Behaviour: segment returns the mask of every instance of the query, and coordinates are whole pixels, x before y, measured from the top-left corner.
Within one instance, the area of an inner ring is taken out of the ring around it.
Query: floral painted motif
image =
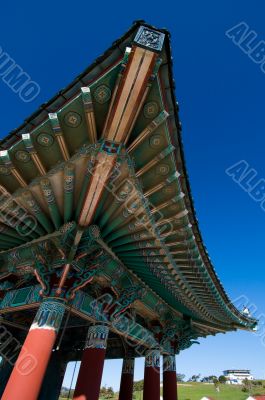
[[[17,160],[25,163],[30,161],[30,155],[27,151],[19,150],[15,153],[15,157]]]
[[[54,143],[54,139],[52,135],[45,133],[40,133],[37,137],[37,143],[42,146],[45,147],[50,147]]]
[[[101,85],[97,87],[94,93],[95,100],[100,104],[104,104],[110,100],[111,96],[111,89],[106,85]]]
[[[76,112],[72,111],[69,111],[64,117],[64,121],[66,125],[72,128],[76,128],[81,125],[82,119],[81,115]]]
[[[157,116],[159,109],[158,104],[156,102],[152,101],[145,104],[144,109],[144,116],[147,118],[155,118]]]
[[[9,168],[2,165],[0,165],[0,174],[3,175],[10,175],[11,172]]]

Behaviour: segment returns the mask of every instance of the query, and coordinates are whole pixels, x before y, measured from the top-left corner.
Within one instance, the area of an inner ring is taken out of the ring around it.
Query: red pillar
[[[132,400],[133,392],[133,388],[134,368],[135,360],[132,358],[125,358],[123,362],[123,365],[121,379],[119,396],[119,400]]]
[[[160,400],[160,354],[159,350],[151,350],[147,352],[145,362],[144,386],[143,396],[143,400]]]
[[[96,325],[89,328],[87,337],[86,348],[84,349],[79,373],[75,390],[73,400],[98,400],[99,398],[100,388],[104,364],[108,334],[108,327],[101,325]]]
[[[178,396],[177,395],[177,378],[176,369],[175,356],[173,355],[163,356],[163,400],[177,400]]]
[[[38,396],[55,341],[59,329],[61,324],[65,309],[64,303],[50,299],[46,299],[41,305],[32,324],[14,367],[2,397],[2,400],[36,400]]]

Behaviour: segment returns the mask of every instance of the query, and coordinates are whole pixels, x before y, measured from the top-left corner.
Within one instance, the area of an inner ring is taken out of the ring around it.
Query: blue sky
[[[243,20],[257,35],[258,41],[265,40],[264,14],[265,6],[262,0],[244,1],[218,0],[214,2],[206,0],[181,2],[164,0],[160,2],[140,1],[125,3],[120,1],[100,2],[76,1],[71,3],[48,0],[44,2],[6,2],[1,6],[0,45],[40,86],[41,92],[33,102],[25,103],[0,80],[1,137],[15,128],[32,112],[67,84],[130,27],[133,20],[142,19],[159,27],[166,27],[172,32],[172,46],[177,97],[179,102],[187,164],[196,208],[204,240],[219,276],[232,300],[244,294],[257,308],[256,317],[264,313],[264,237],[265,215],[259,203],[255,201],[225,173],[225,169],[243,159],[256,171],[259,179],[265,178],[264,150],[265,146],[264,119],[265,74],[257,64],[225,35],[226,31]],[[236,368],[250,368],[256,377],[265,378],[264,349],[262,337],[246,332],[239,332],[203,339],[200,346],[194,346],[177,357],[178,370],[188,377],[195,373],[205,375],[214,373],[219,374],[223,369]],[[119,388],[120,362],[107,362],[102,383]],[[143,375],[143,362],[139,359],[136,370],[136,378],[140,379]],[[65,383],[69,383],[70,375],[69,370]]]

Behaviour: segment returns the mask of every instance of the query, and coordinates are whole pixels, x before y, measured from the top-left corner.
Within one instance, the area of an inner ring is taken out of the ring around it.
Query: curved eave
[[[166,77],[168,84],[164,82],[160,75],[160,80],[166,94],[164,97],[164,103],[170,115],[171,123],[171,129],[169,129],[172,144],[175,146],[174,154],[176,162],[176,169],[180,174],[179,182],[181,186],[181,190],[185,195],[184,200],[185,206],[189,213],[189,218],[194,238],[194,242],[199,250],[200,255],[206,272],[211,278],[212,283],[217,294],[211,294],[214,303],[219,305],[212,307],[218,307],[220,313],[229,314],[229,318],[224,323],[225,330],[230,330],[234,328],[252,329],[256,324],[255,320],[247,317],[239,312],[231,303],[218,277],[209,257],[200,232],[194,206],[186,167],[179,119],[174,90],[173,71],[171,58],[170,39],[169,33],[165,30],[155,30],[162,32],[166,35],[165,45],[166,61],[163,62],[163,68],[167,68]],[[143,21],[138,21],[133,26],[124,36],[114,43],[112,47],[100,57],[88,68],[73,81],[68,87],[61,91],[52,99],[43,105],[39,110],[26,120],[24,124],[1,141],[0,146],[3,149],[8,149],[15,145],[21,138],[21,134],[33,131],[47,120],[49,113],[55,113],[58,109],[62,109],[74,99],[80,92],[81,87],[89,85],[95,77],[99,78],[101,71],[105,71],[123,58],[127,41],[131,44],[133,35],[141,24],[151,29],[154,27],[143,23]],[[49,211],[51,215],[52,223],[58,229],[61,223],[60,209],[54,205]],[[49,221],[42,214],[39,228],[36,236],[43,234],[43,225],[47,233],[51,233],[52,229]],[[19,239],[18,239],[13,231],[9,231],[8,236],[14,247]],[[151,282],[151,277],[142,271],[141,263],[135,263],[131,266],[139,269],[138,273],[146,274],[145,278]],[[154,276],[152,279],[153,290],[160,290],[161,285]],[[174,302],[170,299],[168,294],[164,294],[164,299],[173,306]],[[43,190],[49,189],[47,182],[43,181],[41,185]],[[71,175],[71,171],[67,171],[67,165],[64,169],[64,177]],[[182,279],[187,288],[193,286],[186,282],[183,275]],[[186,310],[177,305],[175,306],[185,313]],[[182,294],[184,297],[187,292],[185,288]],[[56,125],[57,122],[53,118],[51,122]],[[68,155],[63,153],[66,160]],[[52,171],[47,175],[52,176]],[[36,238],[33,234],[32,241]],[[195,283],[200,286],[200,281]],[[62,158],[59,162],[64,163]],[[56,181],[60,182],[58,176]],[[54,126],[57,130],[59,126]],[[44,166],[39,166],[40,170]],[[59,194],[55,192],[55,197]],[[181,285],[179,290],[182,291]],[[170,254],[166,255],[170,258]],[[220,305],[220,297],[222,305]],[[160,244],[161,248],[164,246]]]
[[[177,144],[175,154],[177,162],[177,166],[182,178],[182,187],[186,195],[184,199],[187,208],[191,211],[189,215],[192,215],[192,220],[193,230],[198,247],[201,251],[205,266],[213,281],[224,301],[234,315],[242,321],[242,324],[236,324],[237,328],[246,328],[251,330],[255,328],[258,322],[253,318],[247,317],[243,314],[233,305],[222,284],[212,263],[202,237],[196,212],[186,163],[185,157],[184,146],[182,136],[182,127],[179,116],[179,108],[175,93],[175,82],[173,78],[173,58],[170,56],[172,52],[171,50],[170,37],[169,35],[165,45],[167,46],[169,76],[171,97],[172,102],[171,106],[174,110],[174,116],[176,129],[178,134],[176,135],[172,135],[172,142]],[[179,149],[180,155],[178,152]]]

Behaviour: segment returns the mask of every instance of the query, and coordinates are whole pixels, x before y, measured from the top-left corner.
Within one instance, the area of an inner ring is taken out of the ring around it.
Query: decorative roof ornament
[[[156,31],[145,26],[141,26],[138,31],[134,41],[138,46],[153,50],[154,51],[160,52],[162,50],[165,37],[165,34],[161,32]]]

